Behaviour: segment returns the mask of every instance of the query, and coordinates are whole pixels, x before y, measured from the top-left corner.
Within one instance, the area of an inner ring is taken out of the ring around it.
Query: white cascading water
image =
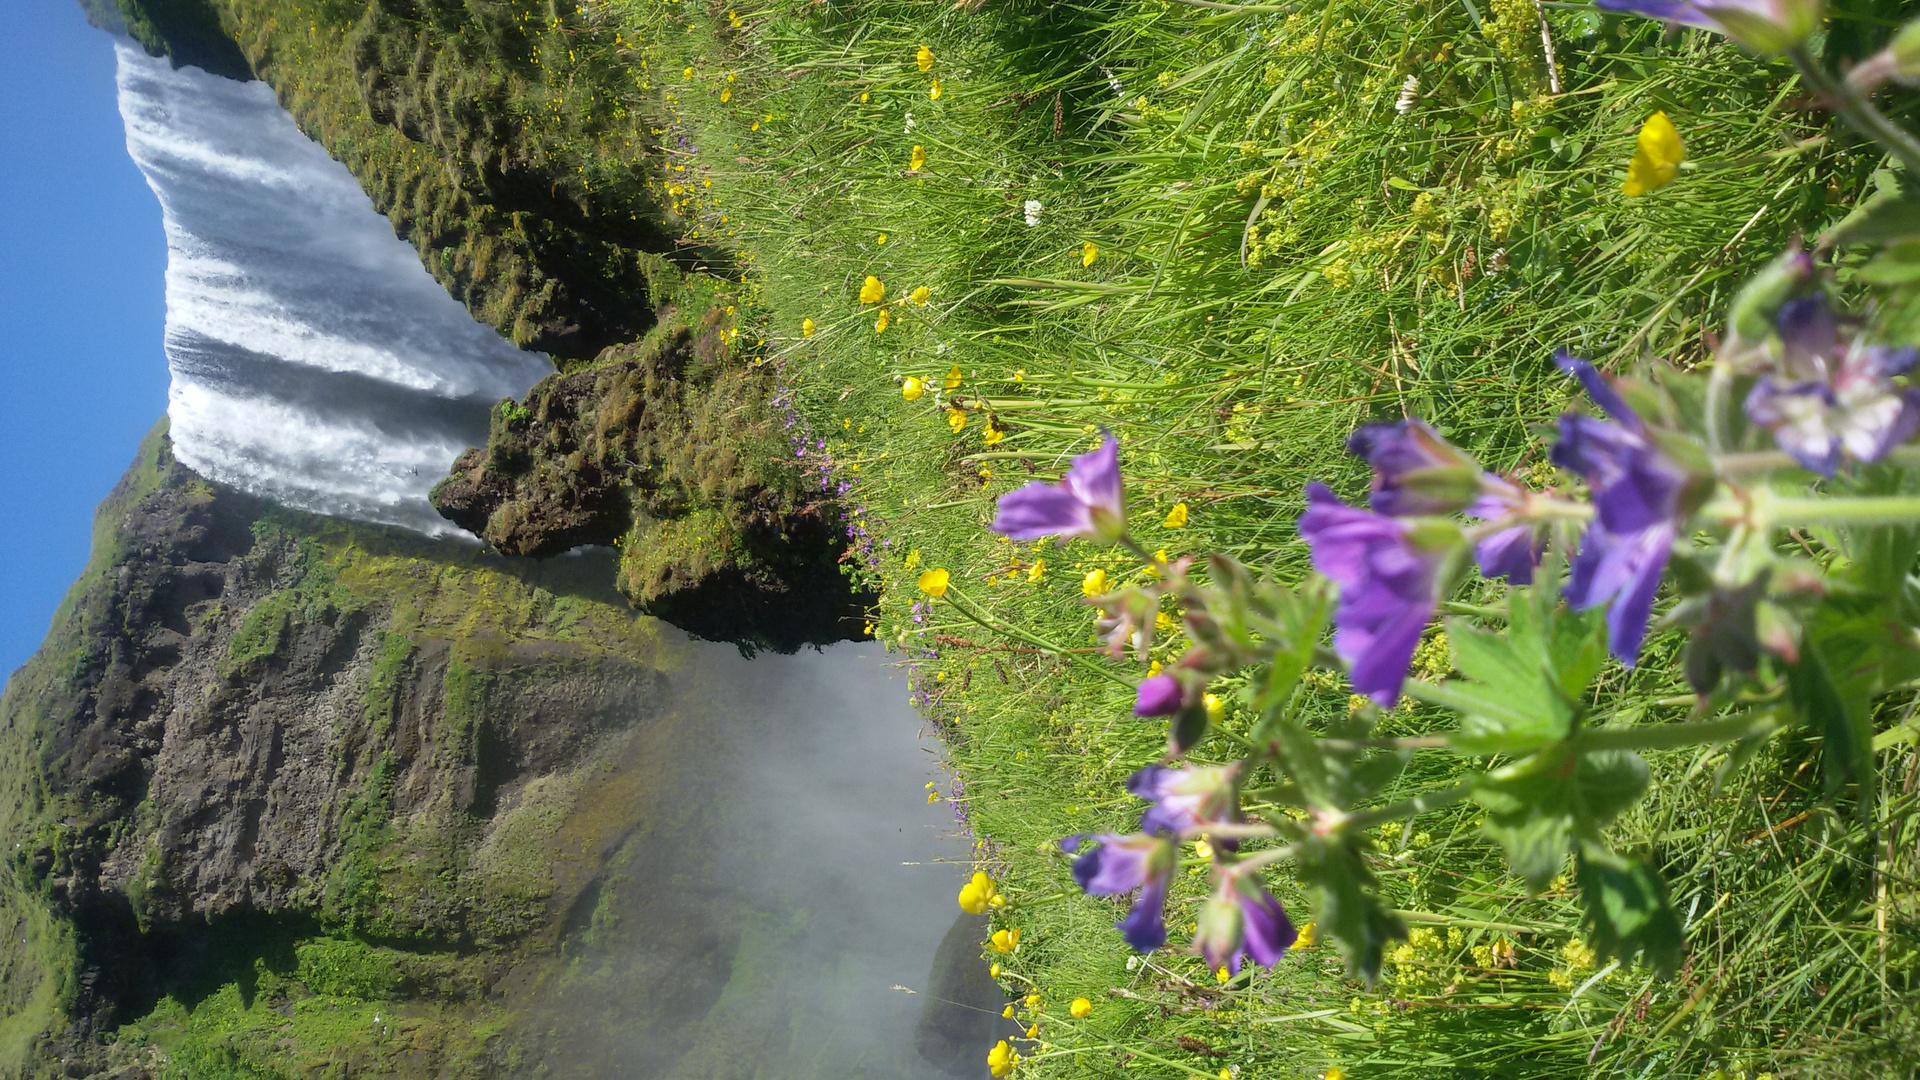
[[[518,397],[553,368],[545,356],[517,349],[471,316],[425,271],[414,248],[397,237],[346,168],[303,134],[263,82],[235,82],[192,67],[177,69],[124,40],[118,43],[118,95],[130,153],[161,202],[169,251],[165,348],[172,375],[169,406],[171,435],[178,460],[210,478],[300,509],[442,534],[459,532],[432,509],[426,495],[463,449],[485,443],[490,406],[503,397]]]

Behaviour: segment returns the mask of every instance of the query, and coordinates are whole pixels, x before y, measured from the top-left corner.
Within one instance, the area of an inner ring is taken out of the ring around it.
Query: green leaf
[[[1456,668],[1463,677],[1437,688],[1409,685],[1408,694],[1462,712],[1461,725],[1449,740],[1454,749],[1473,754],[1521,754],[1567,736],[1582,708],[1579,702],[1606,657],[1598,613],[1574,613],[1559,603],[1557,565],[1547,564],[1535,584],[1509,593],[1507,632],[1498,636],[1476,629],[1461,619],[1448,620],[1447,633]]]
[[[1622,856],[1590,839],[1579,844],[1576,875],[1584,903],[1583,922],[1591,946],[1602,956],[1631,962],[1638,955],[1663,974],[1670,973],[1678,966],[1685,946],[1684,932],[1671,906],[1664,880],[1652,864]]]
[[[1920,238],[1920,198],[1889,192],[1877,195],[1864,202],[1825,235],[1826,243],[1835,246],[1862,244],[1882,245]]]
[[[1315,891],[1315,919],[1322,930],[1334,936],[1351,973],[1371,984],[1378,978],[1385,946],[1408,935],[1404,922],[1378,899],[1376,880],[1365,864],[1364,854],[1368,845],[1364,835],[1341,833],[1334,836],[1312,836],[1302,842],[1296,869],[1302,881]]]
[[[1532,892],[1538,893],[1561,871],[1574,835],[1592,836],[1642,796],[1650,776],[1645,762],[1632,752],[1596,752],[1578,756],[1564,744],[1556,744],[1522,761],[1492,771],[1477,781],[1472,798],[1488,812],[1481,831],[1502,847],[1514,872],[1523,878]]]
[[[1849,785],[1857,785],[1865,802],[1872,789],[1871,780],[1874,769],[1872,745],[1873,734],[1869,718],[1870,695],[1859,685],[1841,685],[1825,657],[1832,637],[1814,631],[1803,641],[1799,663],[1787,667],[1789,696],[1803,721],[1823,736],[1825,766],[1823,772],[1826,789],[1830,795]]]

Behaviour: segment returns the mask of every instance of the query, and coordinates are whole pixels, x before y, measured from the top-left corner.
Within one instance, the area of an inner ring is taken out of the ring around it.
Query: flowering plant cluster
[[[1672,971],[1686,946],[1658,866],[1610,847],[1605,827],[1640,799],[1651,776],[1641,751],[1725,743],[1737,763],[1770,738],[1795,728],[1818,738],[1829,796],[1870,813],[1876,720],[1895,717],[1884,701],[1920,676],[1920,386],[1909,379],[1920,351],[1888,340],[1871,304],[1852,312],[1822,258],[1840,245],[1872,245],[1885,282],[1920,277],[1920,200],[1892,195],[1868,204],[1813,248],[1783,252],[1736,296],[1711,360],[1688,371],[1652,358],[1621,375],[1564,352],[1553,359],[1583,403],[1558,417],[1545,485],[1492,473],[1418,417],[1362,426],[1347,444],[1373,471],[1364,505],[1311,482],[1297,526],[1315,573],[1288,585],[1221,554],[1168,561],[1130,536],[1118,440],[1107,434],[1054,482],[1037,481],[1001,497],[992,529],[1013,540],[1078,538],[1131,551],[1149,569],[1145,584],[1120,588],[1096,570],[1085,588],[1112,657],[1146,659],[1164,604],[1177,606],[1191,645],[1177,662],[1138,681],[1133,713],[1167,721],[1166,756],[1127,781],[1144,806],[1137,831],[1064,837],[1073,879],[1088,895],[1131,898],[1117,929],[1142,952],[1165,947],[1167,891],[1187,858],[1201,858],[1213,877],[1189,947],[1215,969],[1277,963],[1299,934],[1261,872],[1286,859],[1312,894],[1313,925],[1339,942],[1352,971],[1371,980],[1406,924],[1381,899],[1368,863],[1369,829],[1468,800],[1483,809],[1483,830],[1534,892],[1573,865],[1588,941],[1599,954]],[[1906,33],[1843,81],[1821,71],[1804,48],[1822,13],[1811,0],[1601,0],[1602,5],[1714,30],[1796,61],[1846,121],[1920,169],[1920,146],[1878,113],[1866,96],[1876,80],[1920,78],[1920,32]],[[1612,709],[1596,688],[1606,666],[1670,662],[1647,642],[1656,634],[1686,635],[1675,660],[1693,691],[1692,715],[1672,723],[1640,723],[1641,710]],[[1468,764],[1464,781],[1405,794],[1404,769],[1417,752],[1450,753]],[[1670,125],[1642,137],[1641,189],[1670,181],[1682,156]],[[1331,717],[1314,708],[1315,668],[1344,673],[1354,703]],[[1440,630],[1451,659],[1447,679],[1415,678],[1414,656]],[[1403,709],[1395,726],[1428,725],[1422,734],[1383,738],[1375,730],[1385,710]],[[932,570],[921,581],[932,602],[957,602],[944,571]],[[977,880],[961,903],[983,912],[996,896]],[[1204,740],[1216,765],[1188,759]]]

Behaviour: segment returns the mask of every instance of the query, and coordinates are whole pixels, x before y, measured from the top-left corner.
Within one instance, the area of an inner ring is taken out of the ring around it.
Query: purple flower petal
[[[1335,618],[1335,651],[1351,665],[1349,678],[1355,691],[1388,708],[1397,700],[1414,650],[1438,602],[1436,572],[1441,553],[1416,550],[1409,541],[1410,526],[1393,518],[1345,505],[1321,483],[1308,485],[1308,508],[1298,522],[1299,531],[1309,544],[1315,569],[1342,586]]]
[[[1118,925],[1129,944],[1139,951],[1150,951],[1166,943],[1163,908],[1170,879],[1179,862],[1170,839],[1142,835],[1086,834],[1069,837],[1061,842],[1062,849],[1072,853],[1088,841],[1100,845],[1077,856],[1070,869],[1077,884],[1089,895],[1119,896],[1137,890],[1141,890],[1127,917]]]
[[[1483,576],[1489,578],[1506,577],[1512,585],[1523,586],[1532,583],[1533,573],[1545,548],[1542,532],[1532,524],[1520,524],[1497,531],[1478,540],[1474,546],[1476,561]]]
[[[1187,830],[1232,820],[1237,810],[1235,767],[1190,767],[1179,769],[1150,765],[1135,772],[1127,782],[1128,791],[1153,804],[1141,818],[1141,831],[1148,834],[1177,835]]]
[[[1579,380],[1591,399],[1615,420],[1630,430],[1637,432],[1643,430],[1644,426],[1640,418],[1618,393],[1604,375],[1589,362],[1574,356],[1563,349],[1555,353],[1555,364]]]
[[[1169,673],[1162,673],[1143,680],[1138,686],[1134,714],[1140,717],[1154,717],[1171,715],[1179,710],[1184,697],[1184,691],[1178,679]]]
[[[1473,500],[1480,471],[1476,463],[1421,420],[1409,419],[1397,422],[1364,425],[1349,437],[1347,450],[1368,460],[1375,473],[1370,504],[1374,511],[1394,517],[1449,513],[1460,509]]]
[[[1057,485],[1036,481],[1000,497],[992,529],[1016,540],[1031,540],[1053,535],[1065,537],[1083,536],[1109,542],[1123,530],[1123,502],[1118,460],[1118,440],[1109,435],[1099,448],[1074,458],[1070,467]]]

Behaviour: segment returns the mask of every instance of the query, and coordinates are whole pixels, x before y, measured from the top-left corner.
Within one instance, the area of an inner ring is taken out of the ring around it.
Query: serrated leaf
[[[1459,711],[1463,719],[1449,742],[1457,751],[1478,754],[1523,754],[1564,737],[1571,729],[1587,686],[1604,661],[1605,653],[1597,614],[1570,612],[1558,600],[1557,564],[1547,564],[1535,585],[1509,593],[1507,632],[1499,636],[1474,628],[1463,619],[1448,620],[1447,635],[1461,679],[1451,680],[1438,689],[1409,685],[1409,695]]]
[[[1800,660],[1787,668],[1789,696],[1803,721],[1822,735],[1825,766],[1822,774],[1829,795],[1855,784],[1864,795],[1870,792],[1874,764],[1871,746],[1873,733],[1868,715],[1868,698],[1855,686],[1843,686],[1837,681],[1826,657],[1831,638],[1811,632],[1802,644]]]
[[[1590,944],[1599,955],[1628,962],[1639,956],[1664,975],[1677,968],[1685,948],[1684,934],[1676,913],[1672,909],[1664,880],[1652,864],[1622,856],[1589,839],[1579,846],[1576,875],[1583,901],[1583,924]]]
[[[1404,922],[1378,899],[1376,880],[1365,863],[1366,838],[1352,833],[1329,837],[1311,837],[1303,842],[1296,866],[1300,879],[1315,892],[1315,920],[1323,931],[1333,935],[1351,973],[1371,985],[1378,977],[1386,945],[1408,936]]]
[[[1488,812],[1481,831],[1502,847],[1514,872],[1525,880],[1531,892],[1540,892],[1562,868],[1574,835],[1592,836],[1645,793],[1649,777],[1646,763],[1632,752],[1612,751],[1576,755],[1566,744],[1556,744],[1524,760],[1486,774],[1477,781],[1472,799]]]

